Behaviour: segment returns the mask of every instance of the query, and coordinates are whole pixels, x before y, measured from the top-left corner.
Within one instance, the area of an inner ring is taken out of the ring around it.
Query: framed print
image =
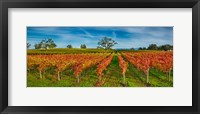
[[[127,27],[121,26],[107,27],[79,27],[27,27],[27,87],[173,87],[173,41],[173,27]],[[149,45],[146,50],[145,47],[138,47],[140,45]],[[53,38],[43,39],[44,35],[46,35]],[[150,42],[144,40],[150,40],[151,43],[155,42],[158,44],[147,44]],[[161,34],[162,35],[155,40],[157,34]],[[166,40],[161,42],[159,41],[161,37]],[[40,84],[38,79],[43,80]],[[133,45],[139,48],[134,49]],[[138,44],[137,42],[141,42],[143,44]],[[150,75],[157,75],[154,77],[148,75]],[[161,46],[157,46],[160,42]],[[62,85],[60,81],[64,81]],[[55,83],[56,80],[60,83]],[[45,85],[43,81],[47,82]],[[34,46],[30,45],[34,44]]]
[[[0,53],[1,57],[0,77],[1,83],[0,87],[1,109],[1,114],[17,114],[25,113],[29,114],[40,113],[102,113],[106,114],[111,113],[140,113],[145,114],[152,113],[172,113],[176,114],[180,113],[197,114],[199,113],[199,61],[199,21],[200,4],[199,0],[143,0],[139,1],[135,0],[115,1],[110,0],[106,1],[94,0],[77,0],[73,1],[69,0],[39,0],[1,0],[0,5],[1,19],[0,23],[1,39]]]

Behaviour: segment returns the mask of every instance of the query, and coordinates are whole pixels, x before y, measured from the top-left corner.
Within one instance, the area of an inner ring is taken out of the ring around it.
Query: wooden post
[[[170,82],[170,71],[172,70],[169,70],[168,79]]]
[[[39,71],[40,75],[40,79],[42,79],[42,75],[41,71]]]
[[[62,80],[62,70],[60,73],[60,80]]]
[[[60,75],[58,71],[58,81],[60,81]]]
[[[149,68],[147,71],[147,80],[146,78],[148,84],[149,82]]]
[[[125,74],[123,74],[123,83],[126,84],[125,78]]]

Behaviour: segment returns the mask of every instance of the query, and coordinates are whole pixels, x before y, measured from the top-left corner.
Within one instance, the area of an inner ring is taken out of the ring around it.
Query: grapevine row
[[[97,71],[96,69],[97,73],[98,77],[99,77],[99,81],[96,86],[98,86],[99,84],[99,86],[103,83],[102,80],[103,75],[103,71],[107,69],[107,67],[111,62],[113,58],[113,54],[110,55],[110,56],[106,58],[97,65]],[[100,85],[100,83],[101,83],[101,84]]]
[[[146,75],[146,79],[148,84],[149,82],[149,70],[150,68],[154,68],[164,72],[168,74],[168,79],[170,82],[170,71],[172,70],[173,64],[173,52],[133,52],[129,53],[125,52],[127,53],[124,52],[123,54],[127,60],[131,63],[139,70],[143,71]]]
[[[83,70],[84,70],[91,67],[99,62],[105,58],[110,54],[106,53],[106,54],[103,53],[99,54],[76,54],[58,55],[28,55],[28,60],[27,64],[28,69],[31,69],[32,67],[37,68],[40,74],[40,78],[43,78],[44,72],[47,68],[52,67],[56,67],[57,77],[59,81],[61,78],[60,72],[65,71],[63,70],[70,68],[71,66],[74,70],[74,75],[77,79],[79,83],[79,76]]]
[[[125,85],[125,74],[127,70],[128,66],[128,63],[123,59],[121,55],[118,55],[119,65],[122,71],[122,74],[124,83]]]

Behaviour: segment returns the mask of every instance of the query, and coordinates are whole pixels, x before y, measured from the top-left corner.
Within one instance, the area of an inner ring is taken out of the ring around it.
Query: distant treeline
[[[137,49],[133,48],[125,49],[115,49],[118,50],[165,50],[165,51],[169,50],[173,50],[173,46],[168,44],[158,46],[155,44],[151,44],[147,47],[140,47]],[[107,50],[112,49],[113,46],[119,43],[115,42],[112,38],[103,37],[97,44],[98,44],[97,49],[103,49]],[[51,39],[46,39],[48,40],[44,39],[46,40],[40,40],[42,41],[34,45],[34,48],[37,49],[44,49],[46,50],[52,48],[56,48],[57,46],[55,42]],[[85,49],[87,48],[86,44],[82,44],[81,43],[80,48]],[[66,45],[66,48],[72,48],[74,47],[70,44]],[[30,43],[27,43],[27,47],[28,49],[32,46],[31,45]]]
[[[139,47],[138,50],[165,50],[165,51],[169,50],[173,50],[173,46],[168,44],[158,46],[155,44],[150,44],[147,48],[145,47]]]

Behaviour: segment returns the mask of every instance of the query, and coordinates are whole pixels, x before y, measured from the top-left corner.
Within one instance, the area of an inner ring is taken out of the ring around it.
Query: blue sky
[[[54,40],[54,41],[57,45],[58,48],[64,48],[69,44],[76,48],[79,48],[81,44],[85,44],[89,48],[95,48],[98,46],[97,44],[100,39],[105,36],[111,38],[117,42],[119,44],[117,44],[113,47],[114,49],[119,48],[129,48],[148,47],[150,43],[151,44],[155,44],[159,45],[168,44],[173,45],[173,27],[27,27],[27,42],[31,44],[31,48],[34,48],[34,44],[38,43],[43,39],[47,38],[46,39],[50,38]]]

